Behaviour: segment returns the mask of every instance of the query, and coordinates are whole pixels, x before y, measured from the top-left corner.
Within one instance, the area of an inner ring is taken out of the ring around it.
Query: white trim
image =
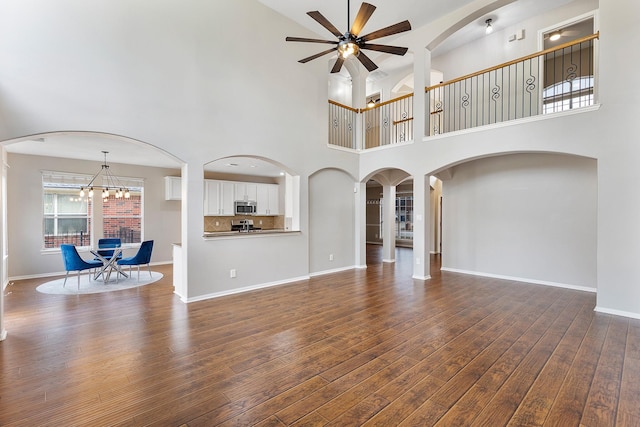
[[[182,302],[188,303],[221,297],[231,295],[248,292],[261,289],[290,283],[295,282],[302,281],[310,279],[309,275],[296,278],[287,279],[280,281],[273,282],[250,286],[242,288],[238,288],[226,291],[219,292],[208,294],[203,295],[191,298],[181,298]]]
[[[344,267],[328,270],[321,271],[317,272],[313,272],[308,275],[311,277],[321,276],[323,275],[335,273],[350,270],[352,270],[356,268],[356,266],[347,266],[345,267]]]
[[[354,268],[357,269],[366,269],[368,268],[366,264],[362,265],[355,265]]]
[[[6,339],[7,335],[7,331],[8,330],[4,329],[0,332],[0,341],[4,341]]]
[[[412,279],[425,281],[427,280],[429,280],[433,277],[430,275],[424,276],[420,276],[414,275],[413,274]]]
[[[43,273],[31,275],[17,276],[9,278],[9,282],[19,280],[32,279],[45,278],[57,276],[63,276],[66,274],[66,270],[61,272]],[[161,261],[157,262],[150,263],[150,266],[162,265],[173,264],[173,261]]]
[[[598,289],[589,287],[579,286],[555,282],[509,276],[486,273],[464,270],[442,267],[440,271],[444,271],[456,273],[471,275],[482,277],[494,278],[513,281],[535,284],[547,286],[563,288],[587,292],[596,293]]]
[[[596,306],[594,309],[594,311],[602,313],[614,315],[636,319],[640,319],[640,313],[635,313],[612,309]]]
[[[382,259],[382,262],[385,263],[395,263],[395,259]]]

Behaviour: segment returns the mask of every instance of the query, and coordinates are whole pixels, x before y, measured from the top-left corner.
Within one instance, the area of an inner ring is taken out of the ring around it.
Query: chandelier
[[[87,192],[88,197],[92,198],[94,194],[94,189],[100,189],[103,202],[107,202],[110,195],[110,191],[113,190],[116,199],[121,198],[130,199],[130,190],[122,184],[119,179],[110,172],[106,158],[109,151],[101,151],[104,155],[104,163],[101,168],[93,177],[87,186],[80,187],[79,197],[84,197]],[[103,173],[103,185],[94,185],[94,181]]]

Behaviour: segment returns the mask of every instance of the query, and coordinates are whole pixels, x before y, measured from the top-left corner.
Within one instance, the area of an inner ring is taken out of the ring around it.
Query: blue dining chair
[[[102,238],[98,240],[98,253],[105,258],[109,259],[113,256],[114,250],[113,248],[120,247],[121,245],[121,238]],[[120,253],[119,258],[123,257]]]
[[[80,257],[75,246],[68,244],[62,244],[60,247],[65,267],[66,273],[65,279],[63,285],[64,288],[70,271],[77,271],[78,279],[78,291],[80,287],[80,272],[84,270],[89,270],[99,268],[103,266],[103,262],[92,260],[86,261]],[[91,280],[91,275],[89,272],[89,280]]]
[[[128,265],[130,274],[131,274],[131,266],[136,265],[138,268],[138,280],[139,282],[140,266],[146,264],[148,267],[150,278],[152,277],[150,267],[150,261],[152,252],[153,244],[154,240],[152,240],[142,242],[142,243],[137,253],[133,257],[123,258],[117,261],[117,265]]]

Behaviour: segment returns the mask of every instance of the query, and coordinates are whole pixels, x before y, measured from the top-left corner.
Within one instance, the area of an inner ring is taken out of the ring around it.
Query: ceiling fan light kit
[[[285,41],[331,44],[336,46],[298,61],[304,63],[331,53],[337,52],[338,57],[330,73],[339,73],[345,60],[352,56],[357,58],[370,73],[379,67],[361,50],[370,50],[403,56],[409,48],[368,43],[369,41],[411,30],[411,26],[408,20],[386,27],[360,37],[359,35],[373,13],[376,7],[368,3],[362,3],[350,30],[343,34],[318,11],[309,11],[308,15],[339,39],[336,41],[295,37],[286,37]],[[350,22],[349,15],[350,6],[347,0],[347,21]]]

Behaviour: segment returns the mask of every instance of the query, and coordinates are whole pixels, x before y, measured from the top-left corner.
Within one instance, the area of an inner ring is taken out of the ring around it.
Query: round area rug
[[[161,273],[152,271],[150,278],[148,270],[141,270],[139,283],[137,279],[137,270],[133,269],[130,277],[126,278],[120,277],[118,284],[113,276],[110,281],[105,283],[101,280],[89,280],[89,275],[85,273],[80,275],[80,286],[78,290],[78,283],[77,274],[70,274],[65,287],[63,288],[64,278],[54,280],[43,284],[37,287],[37,291],[46,294],[61,294],[68,295],[89,294],[107,292],[133,288],[150,284],[159,280],[164,276]]]

